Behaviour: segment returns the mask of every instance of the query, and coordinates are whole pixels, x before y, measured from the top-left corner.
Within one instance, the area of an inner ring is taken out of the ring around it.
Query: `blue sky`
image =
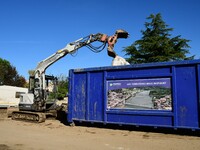
[[[161,13],[163,20],[173,29],[172,36],[182,35],[181,37],[192,41],[188,43],[191,47],[190,51],[191,55],[196,55],[195,59],[200,58],[200,0],[0,0],[0,57],[11,62],[11,64],[17,68],[19,74],[27,78],[28,78],[28,70],[35,69],[37,63],[41,61],[54,53],[59,49],[63,48],[67,43],[72,42],[82,37],[100,32],[110,35],[113,35],[117,29],[123,29],[129,32],[130,36],[128,39],[120,39],[115,46],[115,50],[120,56],[124,56],[123,47],[129,46],[135,41],[141,38],[141,30],[145,29],[144,26],[147,17],[151,14]],[[75,57],[68,55],[51,66],[47,70],[47,74],[64,75],[68,76],[68,69],[107,66],[111,65],[112,58],[107,55],[106,47],[101,53],[94,53],[85,47],[80,49]]]

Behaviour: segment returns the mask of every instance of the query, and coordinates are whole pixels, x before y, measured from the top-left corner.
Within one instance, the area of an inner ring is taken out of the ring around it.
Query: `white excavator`
[[[35,122],[44,122],[46,118],[46,115],[52,112],[52,110],[56,110],[56,106],[55,103],[47,104],[49,90],[47,88],[50,80],[52,82],[55,87],[56,85],[56,78],[53,76],[45,75],[45,70],[51,65],[68,54],[72,54],[78,50],[80,48],[85,46],[92,50],[94,52],[99,52],[103,50],[108,43],[107,53],[108,52],[109,57],[113,57],[113,61],[112,64],[113,66],[120,65],[128,65],[129,63],[123,58],[117,55],[113,49],[115,44],[119,38],[127,38],[129,34],[124,30],[117,30],[113,36],[109,36],[101,33],[93,34],[77,40],[68,44],[63,48],[59,50],[55,53],[47,58],[41,61],[37,66],[32,75],[30,75],[29,82],[29,92],[25,94],[21,94],[19,105],[19,111],[13,111],[12,114],[12,119],[17,120],[21,120]],[[95,47],[92,43],[97,41],[102,43],[102,45]]]

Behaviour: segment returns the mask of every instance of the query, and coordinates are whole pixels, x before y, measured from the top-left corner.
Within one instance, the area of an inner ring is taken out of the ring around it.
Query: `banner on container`
[[[169,78],[154,78],[152,79],[141,79],[121,80],[111,80],[107,81],[107,109],[139,109],[168,110],[172,110],[172,106],[171,85],[171,79]]]

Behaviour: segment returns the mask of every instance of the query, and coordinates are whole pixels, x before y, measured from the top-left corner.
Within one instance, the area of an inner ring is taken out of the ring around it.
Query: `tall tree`
[[[188,44],[189,40],[183,38],[182,39],[180,35],[173,37],[172,38],[170,32],[173,31],[173,28],[168,28],[168,26],[162,19],[162,17],[160,13],[156,14],[157,15],[152,14],[148,17],[147,18],[150,22],[145,22],[145,26],[146,30],[141,31],[142,35],[141,39],[136,41],[130,46],[126,47],[123,51],[125,51],[127,57],[128,55],[127,61],[130,63],[140,63],[155,62],[172,61],[177,60],[181,60],[194,59],[194,56],[188,57],[185,55],[190,53],[188,49],[191,47]]]
[[[10,64],[10,62],[4,59],[0,58],[0,85],[8,85],[15,86],[24,87],[26,83],[26,81],[24,77],[19,75],[15,67]]]

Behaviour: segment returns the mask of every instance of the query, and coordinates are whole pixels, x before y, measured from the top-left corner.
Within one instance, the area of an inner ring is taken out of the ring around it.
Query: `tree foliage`
[[[57,97],[58,99],[62,99],[67,96],[68,90],[68,78],[63,76],[60,76],[58,79],[58,90]]]
[[[9,61],[8,61],[4,59],[0,58],[0,85],[9,85],[13,86],[24,87],[26,83],[26,81],[24,77],[19,75],[16,69],[16,67],[12,66]]]
[[[49,99],[51,100],[52,98],[53,100],[56,99],[61,100],[65,98],[63,97],[66,97],[68,93],[68,78],[64,76],[60,75],[58,78],[56,86],[56,90],[50,93]]]
[[[141,30],[142,36],[143,37],[139,40],[135,41],[132,45],[127,47],[123,50],[129,58],[126,60],[130,63],[138,63],[157,62],[170,61],[179,60],[183,60],[194,59],[194,56],[188,57],[185,55],[190,53],[188,49],[191,47],[188,44],[189,40],[183,38],[182,39],[180,35],[173,37],[172,38],[170,32],[173,31],[173,28],[168,28],[168,25],[163,21],[160,13],[156,14],[157,15],[152,14],[148,17],[147,18],[150,22],[145,22],[145,26],[146,30]]]

